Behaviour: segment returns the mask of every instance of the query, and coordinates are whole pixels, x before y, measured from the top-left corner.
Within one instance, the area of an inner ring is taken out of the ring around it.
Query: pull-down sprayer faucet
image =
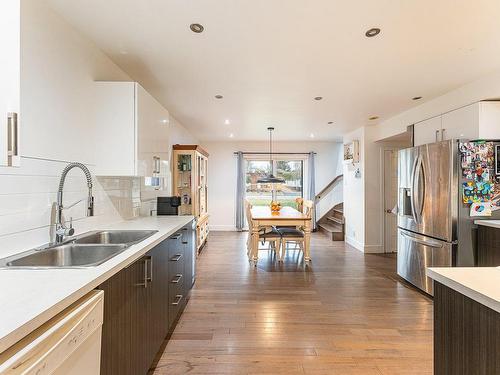
[[[69,164],[63,169],[60,180],[57,196],[56,210],[57,208],[55,230],[56,236],[55,243],[62,243],[65,236],[70,236],[74,234],[74,230],[71,222],[69,229],[63,222],[62,216],[63,209],[72,207],[85,199],[80,200],[72,204],[67,207],[63,207],[63,190],[66,177],[69,171],[74,168],[78,168],[82,170],[86,177],[88,190],[87,205],[87,216],[93,216],[94,203],[94,199],[92,195],[92,178],[89,170],[83,163],[74,162]]]

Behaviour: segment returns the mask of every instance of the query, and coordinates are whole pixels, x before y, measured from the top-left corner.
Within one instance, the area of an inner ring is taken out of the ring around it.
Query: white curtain
[[[244,229],[245,223],[244,199],[245,197],[245,162],[242,151],[237,153],[237,181],[236,204],[236,228],[240,231]]]
[[[306,197],[310,200],[315,201],[315,153],[310,151],[308,159],[308,188]],[[312,224],[313,230],[316,230],[316,205],[314,205],[312,216]]]

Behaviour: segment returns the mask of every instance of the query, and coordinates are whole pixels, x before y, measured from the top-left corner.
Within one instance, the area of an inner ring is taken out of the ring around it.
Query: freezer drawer
[[[453,266],[455,249],[453,244],[410,232],[402,229],[398,229],[398,240],[397,269],[398,275],[427,293],[433,296],[433,286],[432,279],[426,276],[426,267],[449,267]]]

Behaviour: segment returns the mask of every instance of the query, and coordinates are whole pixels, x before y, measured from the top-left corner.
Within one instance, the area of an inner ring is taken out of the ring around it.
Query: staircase
[[[343,212],[343,201],[342,203],[337,204],[329,210],[317,221],[317,228],[329,236],[334,241],[344,241],[345,235],[345,222]],[[343,179],[343,175],[338,175],[315,197],[315,205],[330,193],[329,192]]]
[[[340,203],[335,206],[329,211],[318,221],[317,225],[319,230],[327,235],[334,241],[344,241],[345,235],[345,228],[343,212],[343,203]]]

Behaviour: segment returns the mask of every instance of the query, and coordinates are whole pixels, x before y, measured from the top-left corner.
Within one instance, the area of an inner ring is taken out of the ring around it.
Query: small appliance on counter
[[[477,265],[477,226],[473,222],[479,216],[487,216],[491,219],[500,219],[500,204],[496,190],[500,190],[500,181],[495,174],[495,147],[500,144],[495,141],[484,141],[462,142],[454,139],[405,149],[399,151],[398,172],[398,250],[397,271],[400,276],[428,294],[433,294],[433,282],[426,274],[426,267],[451,267],[455,266],[470,267]]]
[[[171,197],[157,197],[157,215],[178,215],[179,213],[179,207],[181,204],[181,197],[177,196],[173,196]]]

